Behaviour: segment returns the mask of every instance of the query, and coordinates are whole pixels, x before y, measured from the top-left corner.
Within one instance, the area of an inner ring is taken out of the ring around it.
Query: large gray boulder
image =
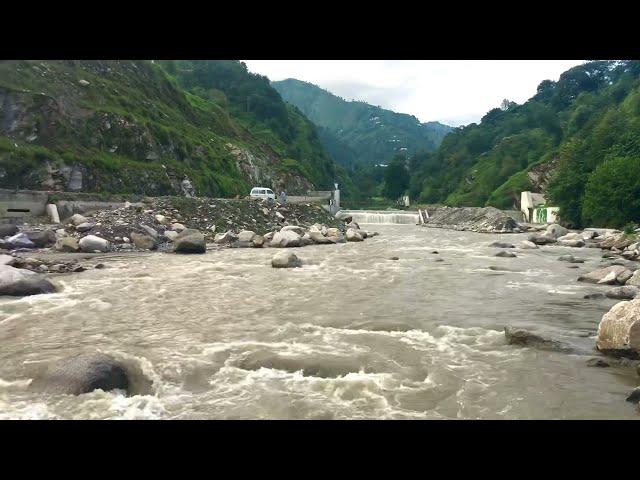
[[[534,243],[530,241],[527,240],[520,242],[518,245],[519,248],[524,249],[538,249],[539,247]]]
[[[287,231],[281,231],[276,233],[273,237],[270,244],[271,247],[281,248],[290,247],[296,247],[300,246],[301,242],[301,237],[294,231],[289,230]]]
[[[296,233],[300,236],[304,235],[306,231],[303,227],[296,225],[289,225],[281,228],[280,231],[283,232],[288,231],[292,231]]]
[[[578,281],[589,283],[604,284],[615,284],[618,276],[622,274],[625,275],[627,270],[624,266],[616,265],[602,268],[578,277]]]
[[[82,233],[90,231],[96,225],[93,223],[89,222],[85,222],[80,224],[75,227],[76,231]]]
[[[634,286],[630,286],[626,286],[616,287],[612,288],[605,293],[606,297],[614,299],[627,300],[633,299],[640,294],[640,288]]]
[[[552,224],[547,227],[546,231],[546,235],[550,236],[556,239],[563,236],[568,234],[568,229],[557,224]]]
[[[0,295],[15,296],[27,296],[54,292],[55,288],[50,282],[39,274],[25,269],[18,269],[8,265],[0,265]]]
[[[31,390],[52,394],[78,395],[91,392],[98,389],[105,391],[117,389],[129,392],[130,383],[125,366],[110,356],[99,353],[85,353],[68,358],[49,368],[47,372],[35,379],[29,386]]]
[[[80,239],[79,243],[80,249],[84,252],[96,252],[94,251],[103,252],[108,252],[110,244],[106,239],[101,238],[94,235],[88,235]]]
[[[602,318],[599,325],[596,345],[599,350],[608,355],[633,358],[640,358],[640,299],[635,299],[630,301],[622,301],[613,306]]]
[[[276,254],[272,259],[271,263],[273,268],[294,268],[301,267],[302,263],[300,259],[292,252],[288,251],[283,251]]]
[[[195,229],[185,229],[173,240],[173,251],[177,253],[206,253],[206,244],[204,235],[199,231]]]
[[[74,253],[79,251],[80,248],[76,239],[72,237],[62,237],[57,240],[55,244],[55,250],[62,252]]]

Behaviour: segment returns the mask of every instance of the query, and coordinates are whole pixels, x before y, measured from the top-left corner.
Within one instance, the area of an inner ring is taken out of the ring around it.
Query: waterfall
[[[418,212],[394,211],[373,211],[351,210],[343,210],[342,214],[352,216],[353,221],[359,224],[419,224]]]

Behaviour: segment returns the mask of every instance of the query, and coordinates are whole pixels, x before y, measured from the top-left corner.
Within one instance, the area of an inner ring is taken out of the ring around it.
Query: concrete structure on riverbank
[[[554,207],[546,206],[546,200],[543,194],[539,193],[521,192],[521,210],[524,216],[525,221],[529,223],[558,223],[558,215],[559,207]]]

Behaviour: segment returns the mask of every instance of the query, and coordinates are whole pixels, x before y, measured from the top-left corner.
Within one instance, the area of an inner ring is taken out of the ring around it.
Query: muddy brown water
[[[543,247],[538,250],[514,250],[518,258],[495,258],[499,249],[487,247],[494,240],[517,242],[527,235],[493,235],[424,228],[411,225],[367,225],[382,234],[364,242],[294,249],[305,264],[301,269],[272,269],[269,262],[276,249],[225,249],[192,256],[168,254],[131,254],[91,260],[106,263],[107,268],[51,277],[62,289],[56,294],[0,300],[0,418],[117,419],[121,418],[164,419],[573,419],[640,419],[638,409],[624,399],[640,381],[631,367],[589,368],[585,362],[598,355],[593,349],[598,322],[615,300],[585,300],[582,296],[607,288],[576,282],[578,275],[601,266],[601,250]],[[137,395],[98,391],[78,396],[49,396],[29,391],[28,385],[50,362],[93,348],[115,356],[126,364],[139,389]],[[503,331],[506,323],[530,329],[574,345],[582,353],[568,354],[507,345]],[[556,258],[568,252],[587,260],[576,269]]]

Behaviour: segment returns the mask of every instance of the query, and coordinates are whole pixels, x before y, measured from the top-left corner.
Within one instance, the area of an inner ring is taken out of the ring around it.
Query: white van
[[[263,187],[254,187],[251,191],[250,196],[253,198],[259,198],[270,199],[275,200],[275,194],[271,189]]]

